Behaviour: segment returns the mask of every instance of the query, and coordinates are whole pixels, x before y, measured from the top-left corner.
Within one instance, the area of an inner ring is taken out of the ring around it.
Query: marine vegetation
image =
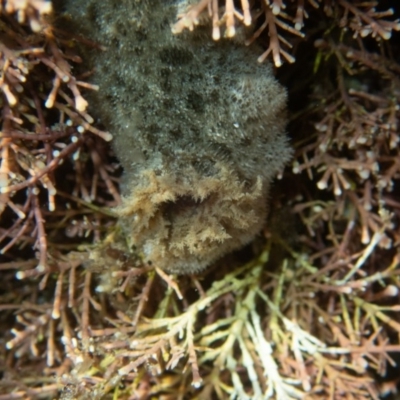
[[[399,225],[400,209],[399,178],[400,24],[395,1],[297,0],[154,0],[86,1],[4,0],[0,3],[1,123],[0,146],[0,264],[2,287],[0,294],[0,399],[333,399],[394,399],[399,384],[398,367],[400,360]]]

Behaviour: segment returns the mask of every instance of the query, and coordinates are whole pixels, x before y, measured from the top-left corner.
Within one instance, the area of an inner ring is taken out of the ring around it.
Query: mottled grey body
[[[171,34],[171,25],[176,19],[177,1],[146,0],[94,1],[67,0],[66,4],[75,22],[88,35],[107,47],[107,51],[91,54],[96,70],[94,81],[101,86],[98,95],[93,101],[98,116],[113,134],[115,150],[124,168],[123,191],[124,201],[119,210],[122,226],[132,243],[142,250],[144,258],[167,270],[179,273],[186,273],[199,271],[227,252],[249,242],[260,230],[265,221],[267,209],[267,198],[270,182],[292,155],[284,133],[286,121],[285,107],[286,91],[275,81],[270,65],[258,65],[254,51],[239,44],[224,40],[213,42],[204,28],[177,37]]]

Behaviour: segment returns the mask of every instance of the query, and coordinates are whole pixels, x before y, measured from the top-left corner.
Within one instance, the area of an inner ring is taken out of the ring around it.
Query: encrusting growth
[[[286,121],[286,91],[276,82],[270,65],[259,65],[248,61],[255,54],[253,50],[228,41],[212,42],[204,29],[193,35],[173,35],[171,28],[177,14],[177,1],[168,5],[159,1],[123,2],[116,7],[105,3],[101,5],[87,1],[78,12],[89,19],[80,22],[109,49],[103,54],[96,54],[94,59],[97,69],[97,82],[102,88],[102,97],[96,104],[104,121],[109,124],[115,136],[115,151],[125,170],[122,205],[118,210],[126,236],[130,242],[141,250],[145,260],[171,272],[186,273],[200,271],[222,255],[247,243],[259,232],[265,221],[267,210],[267,197],[271,180],[290,158],[291,151],[284,134]]]

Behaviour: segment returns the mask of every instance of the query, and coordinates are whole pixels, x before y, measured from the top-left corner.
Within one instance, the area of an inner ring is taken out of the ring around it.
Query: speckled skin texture
[[[65,6],[78,30],[95,39],[108,49],[103,52],[92,52],[90,57],[97,70],[93,81],[100,86],[100,91],[92,101],[94,112],[114,136],[115,151],[124,168],[123,188],[124,202],[118,210],[121,224],[129,241],[141,251],[145,260],[171,272],[180,273],[193,273],[201,270],[226,253],[247,243],[259,232],[265,222],[270,183],[276,174],[290,158],[291,151],[284,133],[286,121],[285,106],[287,93],[274,79],[271,66],[256,64],[257,52],[242,45],[225,40],[212,42],[207,26],[192,33],[175,36],[171,33],[171,26],[176,19],[177,1],[143,0],[96,1],[92,0],[66,0]]]

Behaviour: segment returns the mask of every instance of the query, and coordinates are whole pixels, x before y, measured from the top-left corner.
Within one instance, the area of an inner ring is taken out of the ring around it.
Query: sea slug
[[[168,271],[181,274],[198,272],[223,255],[251,241],[265,223],[270,185],[276,174],[291,157],[291,149],[285,134],[286,118],[286,91],[275,79],[270,64],[257,64],[257,51],[238,43],[223,39],[214,43],[205,28],[176,36],[171,33],[171,27],[176,19],[178,1],[145,0],[139,1],[125,0],[121,1],[67,0],[67,7],[75,21],[85,32],[107,48],[104,52],[96,51],[91,55],[96,71],[94,81],[101,87],[98,95],[92,102],[99,118],[113,134],[115,151],[124,169],[122,193],[124,202],[117,210],[122,228],[129,242],[138,248],[144,259]]]

